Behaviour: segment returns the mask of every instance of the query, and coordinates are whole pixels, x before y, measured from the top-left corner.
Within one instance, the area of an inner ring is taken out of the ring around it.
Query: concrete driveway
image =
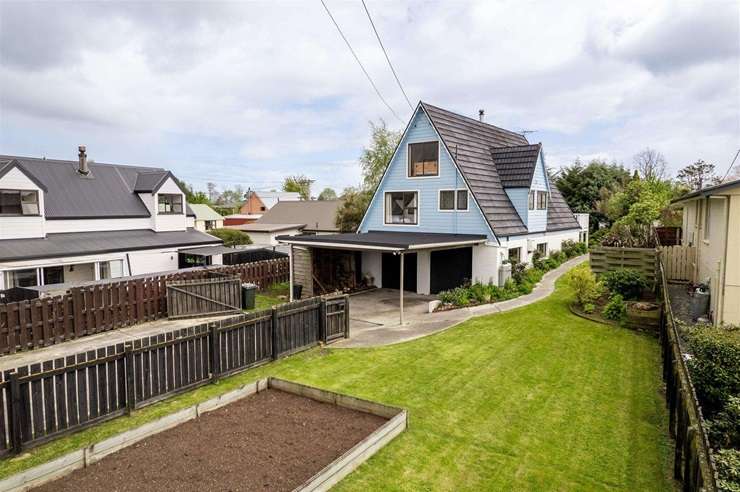
[[[556,269],[545,274],[542,280],[530,294],[507,301],[428,314],[428,303],[437,297],[406,292],[404,299],[405,325],[399,325],[399,290],[379,289],[355,295],[350,298],[350,338],[336,342],[331,347],[369,347],[394,344],[426,336],[446,329],[472,317],[506,311],[527,305],[547,297],[554,291],[555,283],[558,278],[573,267],[589,259],[587,254],[566,262]]]

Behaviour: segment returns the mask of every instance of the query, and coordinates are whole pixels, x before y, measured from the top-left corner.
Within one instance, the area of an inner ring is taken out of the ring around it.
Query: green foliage
[[[209,204],[210,202],[209,198],[207,194],[201,191],[194,191],[193,187],[184,181],[174,178],[176,182],[185,193],[186,197],[186,201],[191,204]]]
[[[587,253],[587,245],[582,242],[578,242],[571,240],[563,241],[561,247],[562,251],[568,259]]]
[[[284,179],[282,187],[283,191],[288,192],[296,192],[300,194],[302,200],[309,200],[311,197],[311,187],[315,180],[313,180],[304,175],[294,175],[292,176],[288,176]]]
[[[568,256],[562,251],[555,251],[550,253],[550,258],[559,265],[568,260]]]
[[[740,397],[740,329],[736,327],[732,328],[705,326],[699,326],[689,331],[687,337],[689,350],[693,357],[687,362],[696,392],[706,418],[711,420],[724,409],[731,397]]]
[[[740,450],[736,449],[721,449],[714,453],[715,464],[718,472],[718,487],[721,492],[740,492]]]
[[[515,282],[521,282],[525,273],[527,269],[527,264],[523,262],[512,264],[512,277]]]
[[[596,308],[595,304],[591,303],[587,303],[582,306],[583,311],[588,314],[592,314],[595,310]]]
[[[723,409],[715,415],[713,419],[706,422],[710,442],[714,447],[727,448],[740,448],[740,396],[730,396],[727,401]]]
[[[359,159],[363,177],[363,189],[373,191],[378,185],[386,167],[389,163],[401,136],[401,132],[388,129],[385,121],[381,119],[379,125],[370,121],[371,131],[371,141],[370,146],[363,149],[360,159]]]
[[[342,204],[338,209],[335,219],[335,223],[341,232],[355,232],[359,226],[362,219],[372,197],[372,192],[355,188],[346,188],[341,196]]]
[[[624,268],[620,268],[603,274],[603,280],[605,285],[611,292],[620,294],[624,299],[635,299],[639,298],[643,289],[647,287],[647,282],[642,274],[636,270]]]
[[[708,163],[700,159],[695,162],[681,169],[677,174],[677,179],[686,187],[688,191],[693,191],[701,189],[704,187],[719,184],[720,178],[715,175],[715,168],[714,164]]]
[[[467,306],[470,302],[470,297],[471,297],[469,289],[464,287],[458,287],[453,289],[441,292],[439,295],[441,301],[446,304],[451,304],[457,306]]]
[[[586,312],[593,312],[594,308],[594,303],[603,295],[604,287],[602,283],[598,281],[588,265],[583,264],[571,270],[566,276],[565,280],[568,285],[574,292],[578,303]],[[590,311],[585,308],[591,306]]]
[[[589,243],[587,247],[592,248],[601,244],[604,237],[610,233],[609,228],[602,228],[592,232],[589,236]]]
[[[327,187],[319,194],[318,199],[322,201],[335,200],[337,199],[337,195],[335,191],[331,188]]]
[[[612,294],[608,302],[603,311],[603,314],[605,318],[615,321],[621,321],[625,319],[627,314],[626,307],[623,298],[620,294]]]
[[[231,246],[253,244],[248,234],[242,231],[234,229],[228,229],[222,228],[220,229],[212,229],[207,233],[223,240],[225,246]]]

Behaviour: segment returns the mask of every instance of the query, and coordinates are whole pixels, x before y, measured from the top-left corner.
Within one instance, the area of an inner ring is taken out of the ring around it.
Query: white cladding
[[[36,216],[0,216],[0,239],[39,238],[45,236],[44,219],[44,202],[43,191],[31,180],[22,172],[17,168],[13,168],[0,179],[0,189],[17,190],[31,190],[38,191],[40,215]]]

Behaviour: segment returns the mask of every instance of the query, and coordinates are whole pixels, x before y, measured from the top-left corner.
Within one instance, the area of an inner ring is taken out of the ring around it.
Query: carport
[[[404,291],[412,282],[415,291],[416,277],[411,281],[407,278],[412,271],[416,274],[416,262],[417,254],[444,251],[451,248],[461,248],[470,247],[483,243],[487,240],[486,235],[460,234],[449,234],[414,232],[369,231],[365,233],[348,233],[325,235],[280,236],[276,238],[279,242],[290,245],[291,271],[291,295],[293,290],[295,257],[294,247],[307,248],[319,254],[327,250],[333,250],[357,252],[371,252],[380,254],[382,275],[384,280],[383,287],[391,286],[399,289],[399,322],[404,325]],[[310,268],[308,273],[304,272],[308,281],[315,282],[315,274]],[[453,261],[449,258],[442,258],[440,262]],[[467,258],[467,252],[458,256]]]

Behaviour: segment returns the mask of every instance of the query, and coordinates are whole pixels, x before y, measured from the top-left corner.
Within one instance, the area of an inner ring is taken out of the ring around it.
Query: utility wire
[[[723,181],[726,179],[730,172],[732,170],[737,159],[740,154],[740,150],[739,148],[729,167],[727,171],[723,177],[722,180]]]
[[[378,96],[391,113],[402,123],[405,123],[392,108],[382,95],[375,83],[367,71],[344,34],[324,1],[325,0],[321,0],[322,4],[333,23],[355,59],[370,83]]]
[[[362,4],[372,27],[376,37],[383,52],[390,68],[399,87],[405,98],[408,105],[410,109],[414,109],[412,104],[402,85],[396,72],[389,58],[389,56],[382,42],[368,9],[364,0],[362,0]]]

